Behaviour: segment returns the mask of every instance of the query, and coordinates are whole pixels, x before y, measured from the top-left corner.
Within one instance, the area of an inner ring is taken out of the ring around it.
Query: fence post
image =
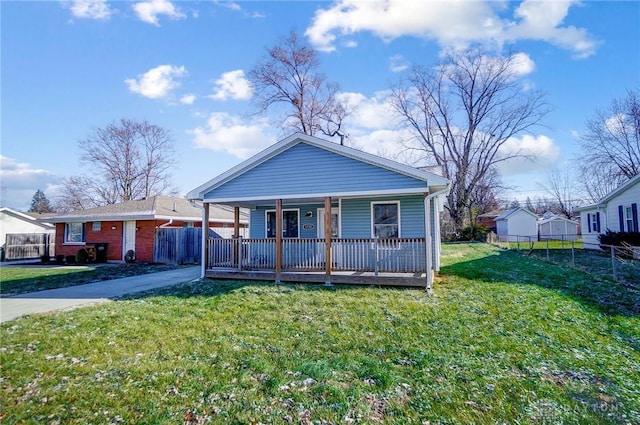
[[[516,235],[516,241],[517,243],[516,248],[519,253],[520,250],[519,239],[519,235]]]
[[[549,240],[547,237],[546,242],[546,256],[548,262],[550,260],[549,255]]]
[[[615,256],[615,248],[614,246],[610,246],[611,258],[612,264],[613,276],[614,280],[617,280],[617,274]]]
[[[234,253],[237,253],[236,257],[238,266],[238,271],[242,270],[242,236],[238,235],[237,238],[234,238],[234,242],[235,246],[234,249]]]
[[[574,245],[575,241],[572,240],[571,243],[572,261],[572,267],[575,268],[575,250]]]

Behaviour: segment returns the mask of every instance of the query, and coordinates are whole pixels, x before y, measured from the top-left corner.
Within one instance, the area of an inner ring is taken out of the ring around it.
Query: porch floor
[[[426,273],[385,273],[379,272],[377,276],[372,272],[340,271],[332,271],[331,278],[331,284],[377,285],[384,286],[419,287],[426,287]],[[275,271],[271,270],[244,270],[240,271],[232,268],[215,268],[206,270],[205,277],[211,279],[253,280],[266,281],[276,281],[276,276]],[[280,277],[281,282],[298,283],[325,283],[325,272],[294,271],[282,271]]]

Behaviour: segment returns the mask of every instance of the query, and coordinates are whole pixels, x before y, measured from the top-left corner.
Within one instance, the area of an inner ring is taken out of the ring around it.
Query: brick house
[[[141,200],[129,201],[47,217],[46,221],[56,225],[56,255],[74,255],[82,248],[93,248],[98,244],[107,244],[106,259],[110,261],[124,261],[126,252],[133,249],[137,261],[153,261],[156,229],[166,227],[180,228],[185,227],[202,227],[202,209],[185,199],[165,196],[156,196]],[[209,211],[209,227],[222,234],[226,234],[234,228],[234,209],[217,205]],[[240,213],[240,227],[246,227],[247,222],[246,214]]]

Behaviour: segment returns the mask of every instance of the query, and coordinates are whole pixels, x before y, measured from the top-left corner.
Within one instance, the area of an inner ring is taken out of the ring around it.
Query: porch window
[[[282,210],[283,236],[285,238],[299,238],[299,210]],[[267,238],[276,238],[276,211],[267,211],[266,216]]]
[[[387,238],[400,238],[400,207],[399,202],[395,201],[393,202],[372,202],[372,237]]]
[[[85,223],[65,223],[65,232],[64,243],[83,243],[85,240],[85,233],[84,231],[85,227]]]

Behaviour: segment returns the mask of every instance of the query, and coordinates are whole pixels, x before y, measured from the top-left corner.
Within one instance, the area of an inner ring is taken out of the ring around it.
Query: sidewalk
[[[194,280],[200,278],[200,266],[196,266],[142,275],[62,288],[17,295],[13,297],[0,298],[0,324],[25,315],[48,312],[99,303],[109,302],[111,298]]]

